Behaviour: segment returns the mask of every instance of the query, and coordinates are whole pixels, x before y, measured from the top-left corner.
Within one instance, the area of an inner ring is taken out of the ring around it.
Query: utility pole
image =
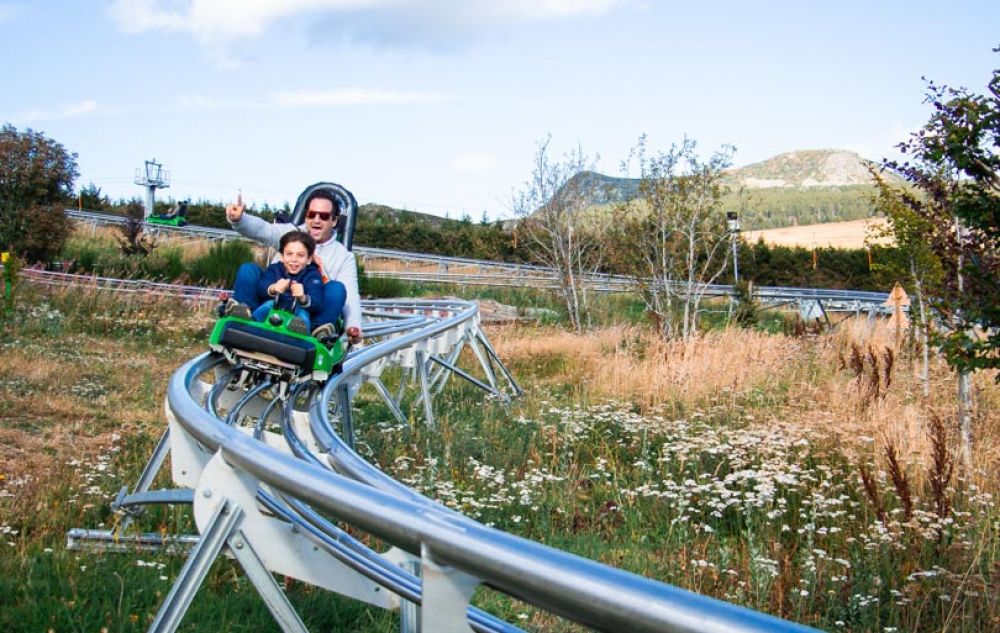
[[[170,186],[170,175],[169,171],[163,169],[162,164],[158,163],[153,159],[144,162],[144,168],[137,168],[135,175],[135,184],[146,187],[144,219],[155,213],[155,190],[159,188],[162,189]]]
[[[737,213],[730,210],[727,214],[727,222],[729,231],[731,236],[733,259],[734,284],[739,282],[738,269],[738,241],[741,228]]]

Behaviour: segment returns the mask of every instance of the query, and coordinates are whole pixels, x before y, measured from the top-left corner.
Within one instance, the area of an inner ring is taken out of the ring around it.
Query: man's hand
[[[348,337],[349,342],[354,345],[361,343],[363,339],[362,333],[359,327],[355,326],[347,328],[346,332]]]
[[[245,209],[242,199],[242,194],[238,192],[237,201],[231,204],[226,207],[226,212],[227,220],[231,223],[235,223],[239,222]]]
[[[329,278],[324,269],[322,261],[318,253],[314,253],[312,261],[317,267],[323,282],[325,284],[329,282]]]
[[[298,282],[290,282],[291,292],[293,297],[298,300],[302,299],[304,295],[304,289],[302,284]],[[287,279],[283,281],[288,281]]]
[[[289,288],[290,282],[288,278],[277,280],[271,287],[275,290],[275,295],[279,295],[285,292]]]

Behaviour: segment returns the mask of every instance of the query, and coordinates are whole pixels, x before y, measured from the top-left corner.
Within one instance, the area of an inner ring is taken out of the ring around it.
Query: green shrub
[[[734,285],[734,289],[736,296],[737,305],[732,315],[733,322],[742,327],[752,327],[756,325],[759,319],[761,308],[759,302],[754,299],[750,282],[745,280]]]
[[[177,248],[166,248],[157,250],[141,262],[140,269],[143,277],[171,281],[176,280],[187,272],[181,249]]]
[[[357,265],[359,294],[364,297],[369,298],[392,298],[408,296],[409,294],[406,284],[397,279],[387,278],[376,278],[366,275],[363,266],[360,262]]]
[[[196,259],[188,266],[188,274],[192,284],[220,285],[226,287],[233,287],[236,273],[240,265],[246,262],[255,261],[251,245],[245,241],[231,240],[225,242],[214,244],[207,254]]]

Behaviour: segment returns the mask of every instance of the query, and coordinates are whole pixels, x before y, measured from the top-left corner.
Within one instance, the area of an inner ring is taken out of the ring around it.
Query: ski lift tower
[[[144,220],[155,213],[155,190],[159,188],[162,189],[170,186],[170,175],[169,171],[163,169],[162,164],[158,163],[154,159],[145,161],[144,168],[137,168],[135,176],[135,184],[146,187]]]

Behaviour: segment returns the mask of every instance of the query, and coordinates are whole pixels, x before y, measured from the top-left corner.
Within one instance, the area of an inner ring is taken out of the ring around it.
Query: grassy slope
[[[977,471],[935,497],[929,485],[933,451],[926,429],[932,413],[947,415],[954,379],[939,363],[933,367],[931,399],[921,398],[908,354],[893,357],[893,369],[885,369],[892,332],[860,323],[831,334],[800,338],[747,331],[719,331],[689,346],[658,343],[641,327],[611,327],[578,337],[556,329],[513,328],[489,333],[527,391],[508,414],[454,382],[435,404],[440,419],[434,433],[422,426],[416,406],[412,425],[397,425],[367,388],[359,396],[359,450],[398,478],[488,524],[678,585],[833,630],[938,630],[981,631],[1000,625],[995,572],[1000,547],[997,535],[997,476],[1000,391],[987,377],[978,377]],[[120,486],[133,483],[162,428],[162,399],[167,377],[183,360],[202,350],[208,317],[178,306],[72,295],[45,299],[24,295],[14,324],[4,331],[0,370],[0,630],[145,630],[183,561],[156,555],[98,557],[63,550],[66,529],[109,525],[108,504]],[[230,563],[220,562],[197,597],[182,630],[274,630],[269,615],[247,582]],[[393,617],[297,584],[289,592],[311,629],[398,631]],[[577,630],[558,620],[483,590],[476,601],[530,630]],[[158,511],[143,518],[142,529],[191,530],[185,511]],[[859,461],[875,469],[879,502],[888,512],[883,521],[857,477]],[[896,448],[909,480],[894,487],[883,457],[887,444]],[[944,496],[954,505],[947,522],[939,519],[933,503]],[[915,506],[907,519],[899,490],[909,490]]]

